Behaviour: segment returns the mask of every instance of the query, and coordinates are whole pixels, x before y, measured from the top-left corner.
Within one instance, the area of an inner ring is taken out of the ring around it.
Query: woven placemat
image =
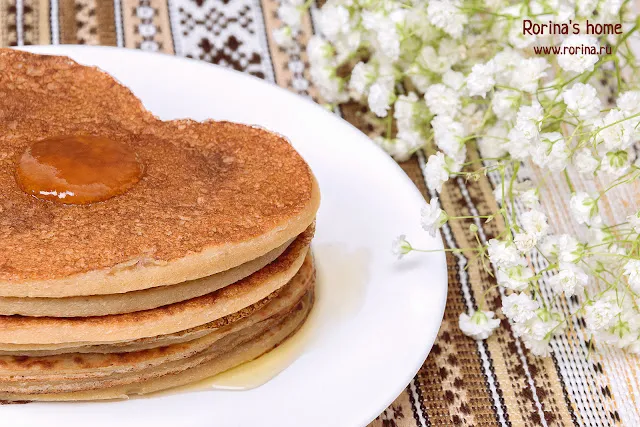
[[[460,425],[566,426],[575,424],[593,426],[640,425],[640,367],[637,360],[611,348],[588,357],[586,350],[589,346],[583,333],[579,316],[568,335],[552,342],[553,356],[545,359],[532,357],[512,334],[505,322],[488,341],[476,342],[461,334],[457,326],[458,313],[476,307],[476,302],[495,282],[474,260],[471,253],[448,254],[449,288],[447,307],[438,338],[425,364],[403,393],[370,425],[378,427],[402,427]],[[305,51],[306,44],[313,31],[314,6],[304,17],[303,30],[296,47],[285,52],[277,47],[270,36],[272,30],[280,25],[276,15],[278,0],[20,0],[0,0],[0,46],[55,43],[109,45],[163,52],[195,58],[240,70],[287,88],[296,93],[316,99],[316,91],[310,81]],[[450,215],[480,215],[497,210],[490,177],[482,177],[479,181],[467,182],[461,178],[449,180],[440,196],[443,207]],[[467,248],[475,245],[467,223],[454,222],[443,227],[443,239],[449,248]],[[424,182],[424,153],[400,165],[426,197],[430,197]],[[566,214],[565,189],[558,183],[552,183],[553,194],[543,200],[546,209],[560,217]],[[371,135],[377,131],[359,121],[360,106],[348,105],[340,109],[343,117]],[[481,239],[491,239],[504,226],[499,220],[488,224],[478,223]],[[488,292],[489,306],[499,307],[500,293],[495,290]],[[571,301],[565,301],[558,309],[571,310]],[[424,285],[429,287],[429,278],[425,276]]]

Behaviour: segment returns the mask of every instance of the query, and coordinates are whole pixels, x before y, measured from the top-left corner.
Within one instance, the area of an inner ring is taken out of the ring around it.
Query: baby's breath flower
[[[376,74],[373,66],[359,61],[353,68],[349,82],[349,87],[351,94],[354,98],[360,99],[366,95],[371,84],[375,80]]]
[[[459,326],[463,333],[477,340],[482,340],[488,338],[499,325],[501,320],[497,319],[494,319],[495,314],[491,311],[476,311],[470,316],[465,313],[461,313],[459,317]]]
[[[468,92],[470,96],[480,96],[484,98],[487,92],[492,89],[495,83],[493,75],[493,63],[490,62],[486,64],[478,64],[474,65],[467,79],[466,84]]]
[[[593,225],[597,225],[602,222],[600,217],[598,214],[599,211],[597,203],[595,199],[585,192],[577,192],[570,198],[570,206],[571,212],[576,220],[580,224]]]
[[[493,265],[497,268],[501,268],[506,269],[523,264],[523,260],[514,244],[510,242],[494,239],[490,239],[487,245],[488,256]]]
[[[533,276],[533,272],[526,264],[525,259],[520,259],[517,265],[509,267],[498,268],[496,275],[497,283],[507,289],[510,289],[516,291],[522,291],[528,288],[530,280]]]
[[[524,213],[521,217],[522,226],[525,231],[526,232],[536,237],[536,238],[540,238],[547,234],[549,226],[547,222],[547,216],[542,212],[538,210],[531,210]]]
[[[405,255],[412,251],[413,249],[410,243],[406,239],[406,235],[399,235],[392,243],[392,252],[399,260]]]
[[[330,41],[335,41],[340,33],[344,33],[349,31],[349,12],[344,6],[340,5],[329,4],[321,9],[318,14],[317,21],[318,27],[321,33]]]
[[[584,175],[592,176],[600,163],[597,159],[595,159],[589,150],[585,148],[581,148],[583,149],[578,150],[573,158],[572,162],[578,172]]]
[[[625,92],[620,95],[617,100],[617,105],[620,110],[627,115],[634,115],[640,112],[640,91],[631,91]]]
[[[582,47],[585,46],[594,47],[597,52],[600,51],[597,39],[593,36],[581,34],[577,34],[575,35],[570,35],[562,42],[561,47],[562,50],[566,50],[572,48],[576,50],[576,54],[558,55],[557,60],[560,67],[566,71],[581,73],[585,71],[591,71],[598,60],[598,55],[584,52]]]
[[[436,84],[429,87],[425,93],[425,100],[428,107],[434,114],[438,114],[452,116],[454,117],[460,107],[460,102],[458,93],[454,90],[443,84]]]
[[[425,171],[427,186],[433,191],[441,192],[443,183],[447,181],[449,177],[449,173],[447,169],[445,155],[441,152],[439,152],[434,155],[429,156],[426,166]]]
[[[274,30],[273,33],[273,37],[276,44],[286,49],[293,47],[295,45],[295,41],[292,28],[288,26],[284,26]]]
[[[395,81],[393,77],[389,76],[384,76],[380,78],[370,87],[368,97],[368,104],[370,109],[379,117],[386,117],[391,104],[395,98],[394,89]]]
[[[587,274],[579,267],[574,264],[565,262],[561,262],[558,269],[558,272],[549,279],[549,282],[554,291],[559,294],[563,293],[568,297],[570,297],[581,292],[583,288],[587,285],[589,278]]]
[[[588,84],[576,83],[571,88],[564,91],[562,95],[564,101],[567,106],[568,111],[577,116],[583,120],[597,116],[601,108],[601,103],[597,95],[596,89],[592,86]]]
[[[448,220],[448,216],[439,206],[439,201],[438,197],[433,197],[427,206],[422,208],[421,215],[421,224],[424,230],[430,232],[428,233],[434,238],[437,232]]]
[[[535,312],[540,306],[538,302],[534,300],[528,295],[524,293],[513,293],[508,296],[502,298],[502,305],[503,303],[502,312],[507,318],[513,322],[521,323],[531,319],[536,316]]]
[[[461,2],[458,0],[431,0],[428,5],[427,10],[427,16],[430,23],[455,38],[459,38],[462,34],[464,26],[468,21],[467,16],[460,11]]]
[[[603,298],[592,302],[586,305],[585,309],[585,321],[589,330],[593,332],[605,329],[611,326],[615,321],[616,316],[620,313],[620,308],[614,303]]]
[[[511,120],[516,117],[517,105],[520,100],[520,95],[517,91],[506,89],[502,89],[495,92],[492,98],[492,109],[498,118],[504,120]]]

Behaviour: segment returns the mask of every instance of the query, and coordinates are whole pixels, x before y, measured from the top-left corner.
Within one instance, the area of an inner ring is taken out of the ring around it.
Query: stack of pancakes
[[[118,398],[166,389],[203,379],[255,358],[272,349],[298,329],[312,307],[315,272],[309,248],[319,201],[319,188],[307,164],[283,137],[262,129],[227,122],[161,121],[148,112],[129,90],[98,69],[82,66],[67,58],[35,55],[11,50],[0,50],[0,279],[0,400],[83,400]],[[88,135],[107,138],[129,146],[145,168],[142,179],[124,193],[98,203],[75,205],[42,200],[22,191],[15,178],[16,162],[34,141],[68,135]]]

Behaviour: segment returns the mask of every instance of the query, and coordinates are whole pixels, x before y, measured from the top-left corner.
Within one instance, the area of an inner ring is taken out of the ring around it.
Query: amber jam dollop
[[[23,191],[38,198],[65,204],[75,204],[82,205],[103,201],[124,193],[138,182],[143,176],[144,168],[134,151],[124,144],[107,138],[83,135],[53,137],[37,141],[27,148],[19,160],[16,169],[16,181]]]

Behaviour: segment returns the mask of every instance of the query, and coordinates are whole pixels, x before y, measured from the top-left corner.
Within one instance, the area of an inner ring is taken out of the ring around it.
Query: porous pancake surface
[[[0,52],[0,210],[0,295],[11,297],[59,297],[127,292],[178,283],[210,275],[234,267],[266,253],[301,233],[313,221],[319,202],[319,192],[314,177],[306,163],[283,137],[259,128],[226,122],[180,120],[163,122],[154,117],[128,89],[98,69],[80,65],[67,58],[37,55],[5,49]],[[16,162],[31,143],[45,138],[66,135],[92,135],[112,139],[132,148],[144,166],[144,175],[141,181],[122,194],[102,202],[85,205],[66,205],[38,199],[23,192],[15,181]]]

